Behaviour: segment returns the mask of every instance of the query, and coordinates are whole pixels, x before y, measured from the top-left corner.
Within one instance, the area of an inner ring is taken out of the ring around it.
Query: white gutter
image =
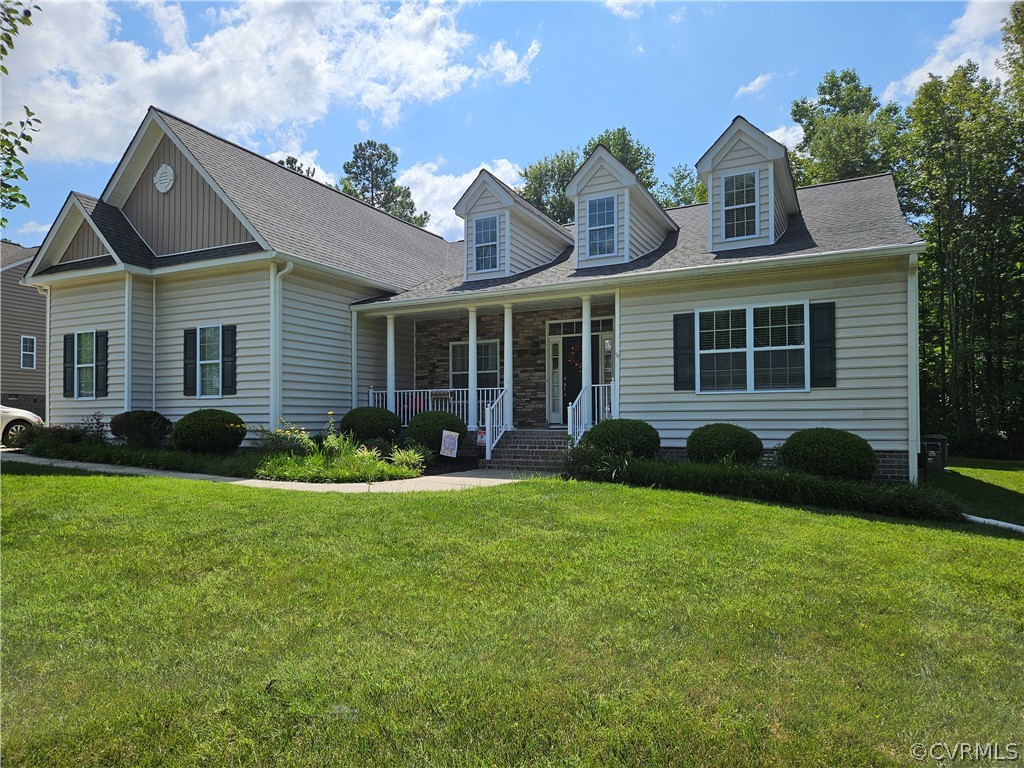
[[[269,415],[270,421],[269,429],[276,429],[280,423],[282,411],[282,398],[281,393],[282,373],[282,298],[283,278],[290,274],[294,268],[294,262],[289,261],[283,269],[278,271],[276,262],[272,263],[270,269],[271,281],[270,285],[271,295],[270,335],[271,339],[270,362],[271,374],[270,411]]]
[[[132,370],[133,364],[132,357],[132,318],[133,278],[132,273],[128,272],[125,277],[124,308],[124,344],[125,348],[124,357],[124,411],[132,411]]]

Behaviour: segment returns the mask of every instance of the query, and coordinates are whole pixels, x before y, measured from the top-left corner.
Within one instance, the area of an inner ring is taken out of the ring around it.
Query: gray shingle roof
[[[0,268],[6,268],[11,265],[20,261],[34,257],[40,246],[26,247],[14,242],[4,240],[0,242]]]
[[[93,222],[119,258],[126,264],[142,267],[153,267],[155,258],[152,251],[119,209],[90,196],[81,193],[73,192]]]
[[[658,249],[631,262],[611,266],[574,269],[571,246],[548,264],[514,276],[463,283],[461,261],[446,274],[436,275],[404,293],[376,300],[397,303],[407,300],[446,297],[454,298],[512,288],[526,288],[562,284],[599,276],[626,275],[693,267],[706,267],[755,261],[775,257],[809,255],[921,242],[921,237],[906,221],[901,212],[891,174],[875,176],[802,188],[797,191],[801,212],[790,217],[787,230],[774,245],[724,251],[717,253],[707,251],[707,204],[702,204],[667,210],[668,215],[679,225],[679,231],[670,234]]]
[[[49,267],[36,273],[38,275],[49,275],[72,271],[78,271],[114,265],[116,263],[113,257],[108,255],[94,257],[56,264]]]
[[[166,112],[155,110],[268,244],[275,250],[400,288],[411,287],[438,273],[447,258],[448,244],[444,239],[375,209],[305,175],[293,172],[264,157],[218,137]]]

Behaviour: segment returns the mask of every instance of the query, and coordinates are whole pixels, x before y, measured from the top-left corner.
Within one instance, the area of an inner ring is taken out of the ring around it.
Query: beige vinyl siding
[[[624,188],[620,181],[602,164],[580,189],[577,200],[577,225],[576,230],[578,239],[577,250],[580,266],[595,266],[622,262],[625,246],[625,211]],[[588,231],[588,200],[595,198],[608,196],[614,194],[616,197],[616,251],[615,255],[590,258],[588,251],[589,238]]]
[[[357,402],[360,407],[368,404],[368,393],[371,386],[377,390],[386,390],[386,348],[387,344],[386,319],[360,316],[358,328],[358,383]],[[413,319],[398,317],[396,321],[395,341],[396,345],[396,389],[410,389],[415,387],[415,344]]]
[[[712,233],[712,251],[743,247],[750,247],[773,243],[772,216],[770,209],[770,163],[755,149],[740,138],[715,166],[713,172],[710,209]],[[758,236],[734,240],[725,240],[723,228],[724,190],[724,179],[728,176],[743,172],[756,170],[758,178],[757,194],[758,216]]]
[[[489,279],[504,273],[506,252],[505,219],[507,212],[494,194],[489,189],[484,188],[481,194],[468,211],[465,224],[466,260],[466,267],[465,272],[467,280],[482,279]],[[475,267],[475,219],[497,215],[497,249],[498,253],[497,270],[491,270],[477,273]]]
[[[0,367],[2,371],[3,395],[15,394],[21,396],[29,395],[39,400],[36,404],[41,411],[45,394],[46,341],[45,324],[46,299],[32,286],[22,286],[19,281],[29,267],[28,263],[6,268],[0,275],[0,301],[3,307],[3,321],[0,325]],[[21,336],[33,336],[36,341],[35,369],[21,369]],[[26,407],[34,404],[10,403],[5,399],[4,403],[19,407]]]
[[[85,417],[99,410],[106,419],[123,411],[124,402],[125,320],[124,297],[124,276],[119,274],[107,279],[67,286],[56,284],[51,288],[51,315],[48,386],[50,394],[50,412],[47,419],[53,424],[77,424]],[[77,399],[63,397],[63,338],[65,334],[93,331],[108,332],[107,366],[108,370],[108,396],[103,398]]]
[[[253,241],[253,237],[222,201],[197,170],[180,152],[166,135],[160,142],[122,209],[135,228],[158,256],[190,251],[211,247]],[[170,191],[161,194],[152,181],[161,164],[169,164],[175,172],[175,179]]]
[[[236,413],[250,426],[269,425],[270,396],[270,272],[265,265],[257,268],[163,277],[157,278],[157,409],[173,421],[199,408],[218,408]],[[185,328],[216,324],[237,326],[237,394],[216,398],[201,398],[183,395],[183,341]]]
[[[511,273],[516,274],[549,263],[567,247],[566,243],[536,228],[526,216],[520,213],[513,213],[511,225]]]
[[[751,429],[769,446],[776,445],[797,429],[819,426],[842,428],[864,436],[878,450],[906,450],[908,445],[908,365],[905,263],[892,263],[884,268],[855,271],[839,269],[794,272],[790,276],[679,283],[653,289],[622,289],[621,297],[620,417],[647,420],[659,430],[664,446],[684,446],[691,429],[706,423],[729,422]],[[837,387],[800,392],[697,393],[673,391],[673,314],[745,304],[768,305],[803,301],[836,303],[837,353]]]
[[[132,275],[131,329],[131,362],[132,366],[131,387],[131,406],[133,410],[149,410],[153,408],[153,343],[154,339],[153,320],[153,279],[139,275]]]
[[[642,193],[635,189],[630,192],[630,259],[634,259],[646,255],[660,246],[668,234],[668,230],[663,221],[655,216],[637,199]]]
[[[788,218],[783,200],[782,186],[783,182],[778,175],[773,174],[774,182],[774,198],[775,202],[774,219],[774,241],[776,241],[784,234],[788,227]]]
[[[77,232],[60,258],[58,263],[66,263],[108,254],[109,252],[88,222],[82,221]]]

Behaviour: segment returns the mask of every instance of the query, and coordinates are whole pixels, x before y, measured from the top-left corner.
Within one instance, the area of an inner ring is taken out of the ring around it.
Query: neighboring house
[[[883,175],[795,190],[785,148],[738,116],[696,165],[710,192],[710,203],[667,210],[602,146],[584,161],[565,191],[576,206],[575,223],[562,227],[484,170],[454,208],[465,223],[465,240],[451,244],[156,109],[151,109],[99,200],[72,193],[25,279],[50,291],[49,410],[53,421],[74,421],[89,413],[152,407],[175,419],[198,407],[226,407],[253,425],[321,425],[326,413],[369,403],[394,409],[404,420],[421,409],[455,410],[474,428],[487,427],[487,453],[508,431],[557,428],[576,436],[607,416],[642,419],[657,427],[667,450],[683,451],[690,431],[703,423],[727,421],[749,427],[772,447],[797,429],[825,424],[863,434],[882,458],[882,476],[915,479],[919,436],[917,393],[917,258],[924,244],[902,217],[891,176]]]
[[[0,401],[3,405],[28,410],[45,417],[45,390],[46,298],[34,287],[22,285],[21,281],[37,252],[39,247],[25,247],[4,239],[0,244],[0,315]]]

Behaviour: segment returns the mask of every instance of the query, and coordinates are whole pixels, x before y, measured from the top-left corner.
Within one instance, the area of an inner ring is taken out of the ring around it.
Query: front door
[[[567,414],[568,406],[576,400],[582,388],[582,336],[567,336],[562,338],[562,346],[565,358],[562,368],[562,384],[561,388],[562,398],[561,423],[567,423]]]
[[[552,373],[552,412],[550,418],[553,423],[567,423],[568,408],[578,397],[583,386],[582,365],[582,336],[563,336],[551,340],[550,349],[550,369]],[[595,332],[591,337],[592,371],[592,383],[601,383],[602,377],[601,336]]]

